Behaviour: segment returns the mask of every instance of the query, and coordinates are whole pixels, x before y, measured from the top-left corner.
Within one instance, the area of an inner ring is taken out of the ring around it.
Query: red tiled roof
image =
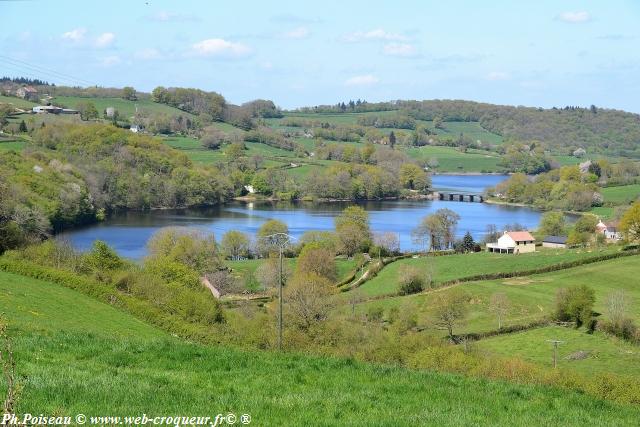
[[[507,232],[506,234],[510,236],[515,242],[522,241],[535,241],[535,239],[529,232],[525,231],[515,231],[511,232]]]

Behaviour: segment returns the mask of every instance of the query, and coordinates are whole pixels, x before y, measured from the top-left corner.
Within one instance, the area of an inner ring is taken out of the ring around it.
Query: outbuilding
[[[567,246],[567,237],[565,236],[551,236],[551,235],[545,237],[542,242],[542,246],[546,248],[566,248]]]

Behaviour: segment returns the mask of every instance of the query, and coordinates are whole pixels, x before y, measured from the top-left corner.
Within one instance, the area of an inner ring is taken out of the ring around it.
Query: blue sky
[[[80,2],[0,1],[0,74],[38,77],[60,84],[115,86],[131,85],[146,92],[159,85],[194,87],[221,92],[230,102],[239,103],[258,98],[273,99],[278,105],[287,108],[361,98],[371,101],[399,99],[464,99],[505,104],[537,106],[594,105],[640,112],[640,0],[579,1],[375,1],[250,1],[138,1]]]

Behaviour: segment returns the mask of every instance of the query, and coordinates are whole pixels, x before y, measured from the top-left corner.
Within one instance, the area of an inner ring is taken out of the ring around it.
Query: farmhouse
[[[614,222],[603,222],[600,220],[596,226],[596,232],[604,234],[605,238],[609,240],[622,240],[622,235],[618,228],[618,224]]]
[[[16,91],[16,96],[28,100],[34,100],[34,101],[38,100],[38,91],[34,88],[31,86],[25,86],[18,88]]]
[[[565,236],[547,236],[543,239],[542,244],[542,246],[546,248],[566,248],[567,246],[567,237]]]
[[[487,244],[487,252],[508,253],[516,254],[523,253],[535,252],[535,239],[528,231],[505,231],[503,235],[498,240],[496,243],[491,243]]]

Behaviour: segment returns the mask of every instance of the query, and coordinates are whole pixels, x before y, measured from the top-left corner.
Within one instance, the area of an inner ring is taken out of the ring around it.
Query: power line
[[[5,55],[0,55],[0,60],[6,64],[4,65],[11,65],[15,67],[25,68],[29,70],[61,80],[75,84],[80,83],[91,86],[98,86],[95,83],[85,79],[80,78],[45,67],[37,65],[21,60],[9,57]]]
[[[22,60],[9,57],[5,55],[0,55],[0,59],[1,58],[7,61],[14,63],[14,65],[19,65],[27,67],[39,72],[43,72],[49,74],[58,76],[63,79],[72,81],[83,82],[86,84],[94,85],[94,83],[90,81],[80,78],[64,73],[45,67],[38,65],[32,64],[28,62]]]

